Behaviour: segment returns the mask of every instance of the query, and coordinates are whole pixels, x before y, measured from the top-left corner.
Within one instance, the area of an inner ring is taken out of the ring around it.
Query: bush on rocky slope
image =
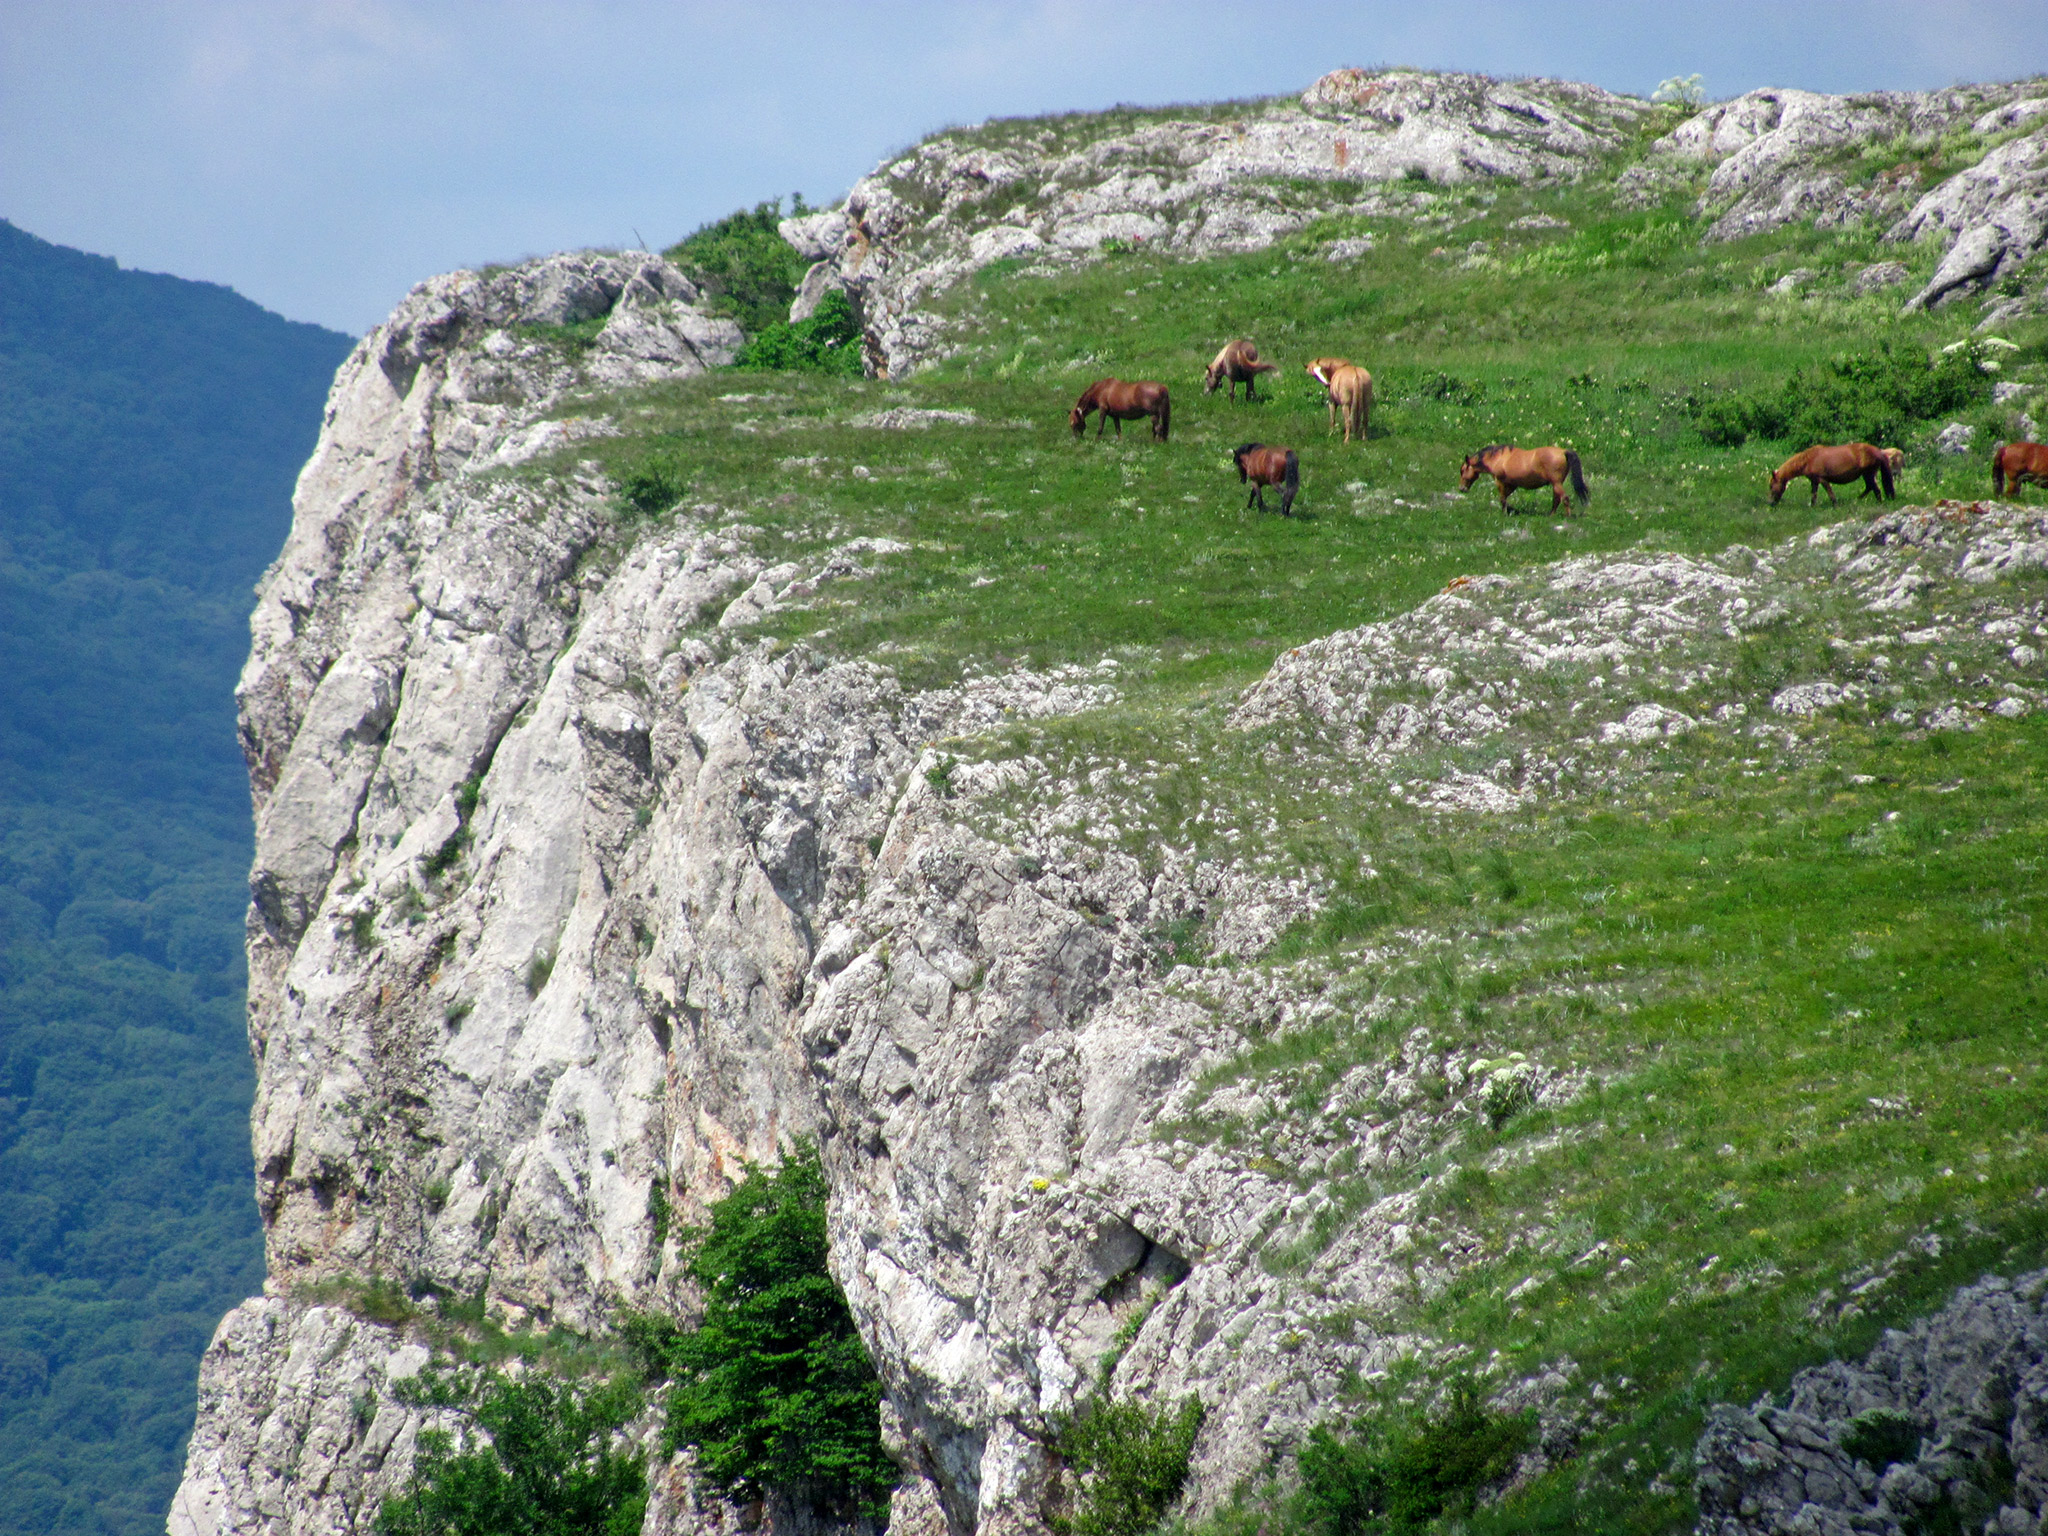
[[[834,290],[825,295],[811,316],[799,321],[778,320],[767,325],[745,346],[735,360],[736,366],[776,371],[801,370],[852,378],[860,376],[862,365],[861,330],[845,292]]]
[[[1897,445],[1919,426],[1991,401],[1992,379],[1984,367],[1985,349],[1975,345],[1927,356],[1916,349],[1898,349],[1883,341],[1874,350],[1832,358],[1815,367],[1795,369],[1780,385],[1749,391],[1689,397],[1687,403],[1703,441],[1715,446],[1740,447],[1752,436],[1790,445],[1859,441]]]
[[[777,233],[782,216],[780,199],[773,199],[707,224],[663,252],[710,296],[714,310],[736,319],[750,338],[787,319],[790,305],[807,264]],[[808,211],[801,194],[796,194],[790,217],[801,217]]]
[[[752,1169],[734,1192],[712,1205],[710,1225],[686,1235],[689,1274],[707,1297],[698,1327],[672,1336],[664,1364],[677,1380],[668,1395],[667,1444],[695,1447],[700,1471],[711,1487],[736,1500],[778,1495],[830,1518],[884,1515],[899,1472],[882,1449],[876,1420],[882,1391],[827,1262],[826,1187],[816,1145],[808,1140],[793,1148],[774,1172]]]
[[[641,1406],[637,1391],[625,1380],[587,1389],[540,1375],[523,1378],[459,1369],[427,1371],[401,1390],[404,1401],[459,1421],[461,1435],[444,1428],[423,1430],[411,1480],[384,1502],[374,1522],[378,1536],[639,1536],[647,1502],[647,1482],[639,1456],[617,1437]]]

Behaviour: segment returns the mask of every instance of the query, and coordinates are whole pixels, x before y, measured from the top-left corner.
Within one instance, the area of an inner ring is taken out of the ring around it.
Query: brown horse
[[[1255,382],[1258,374],[1279,371],[1279,365],[1260,361],[1255,345],[1249,339],[1237,339],[1224,346],[1206,370],[1204,377],[1204,393],[1210,394],[1227,381],[1229,385],[1229,397],[1234,401],[1236,385],[1240,382],[1245,384],[1248,400],[1255,400]]]
[[[1239,471],[1241,483],[1250,483],[1253,489],[1246,503],[1247,510],[1256,505],[1264,512],[1263,489],[1271,484],[1281,489],[1280,515],[1289,516],[1299,488],[1299,461],[1295,450],[1248,442],[1233,450],[1233,459]]]
[[[2048,486],[2048,445],[2028,442],[2016,442],[1997,446],[1994,452],[1992,466],[1994,494],[2005,495],[2008,481],[2015,497],[2023,483],[2031,479],[2037,485]]]
[[[1508,445],[1493,445],[1467,457],[1461,466],[1460,489],[1467,490],[1483,474],[1490,474],[1497,482],[1502,511],[1510,511],[1509,498],[1511,490],[1547,486],[1553,493],[1553,513],[1564,507],[1566,499],[1563,488],[1568,478],[1578,505],[1585,506],[1589,494],[1583,477],[1581,460],[1575,451],[1550,445],[1527,451]]]
[[[1878,494],[1882,500],[1896,496],[1892,462],[1884,452],[1867,443],[1858,442],[1842,445],[1815,445],[1785,461],[1770,477],[1770,504],[1777,505],[1790,481],[1804,477],[1810,484],[1810,506],[1816,504],[1820,489],[1825,486],[1832,505],[1838,503],[1833,487],[1861,479],[1864,484],[1863,498]]]
[[[1088,415],[1099,411],[1098,440],[1111,420],[1116,421],[1119,439],[1123,421],[1150,417],[1154,439],[1168,441],[1171,412],[1169,390],[1164,384],[1148,381],[1125,381],[1112,378],[1096,381],[1086,389],[1070,412],[1070,425],[1076,438],[1082,437]]]

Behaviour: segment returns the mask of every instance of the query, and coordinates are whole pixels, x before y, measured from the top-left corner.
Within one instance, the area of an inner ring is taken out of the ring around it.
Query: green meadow
[[[1057,775],[1108,769],[1141,807],[1122,846],[1215,848],[1227,832],[1248,856],[1325,881],[1332,904],[1257,961],[1310,970],[1342,1006],[1313,1032],[1248,1041],[1232,1073],[1270,1083],[1277,1114],[1315,1115],[1337,1077],[1425,1023],[1445,1045],[1516,1051],[1591,1073],[1599,1085],[1564,1110],[1515,1109],[1411,1173],[1430,1217],[1476,1245],[1448,1290],[1419,1284],[1390,1315],[1329,1314],[1321,1327],[1423,1333],[1450,1346],[1412,1374],[1355,1383],[1341,1431],[1409,1416],[1451,1372],[1525,1375],[1560,1364],[1599,1411],[1574,1457],[1470,1520],[1472,1530],[1684,1530],[1693,1522],[1688,1457],[1706,1405],[1780,1389],[1799,1365],[1859,1351],[1979,1274],[2048,1263],[2048,1088],[2041,1063],[2048,1012],[2048,716],[1935,734],[1848,717],[1803,726],[1802,750],[1763,758],[1735,731],[1699,730],[1622,790],[1544,800],[1505,817],[1422,817],[1350,781],[1334,748],[1222,727],[1228,705],[1290,645],[1403,613],[1461,575],[1516,571],[1595,551],[1760,549],[1874,505],[1808,508],[1803,483],[1772,508],[1765,476],[1804,442],[1707,443],[1696,425],[1701,404],[1889,349],[1915,360],[1971,338],[1976,305],[1900,317],[1939,252],[1881,246],[1872,233],[1795,230],[1708,246],[1687,205],[1629,210],[1605,187],[1416,188],[1403,217],[1330,217],[1264,252],[1189,263],[1138,250],[1055,271],[998,262],[940,299],[955,350],[907,380],[865,381],[734,369],[601,402],[627,432],[577,449],[615,476],[651,475],[689,515],[748,523],[771,560],[877,535],[912,547],[761,625],[768,638],[886,662],[919,687],[994,668],[1117,659],[1121,703],[1091,714],[942,745],[963,758],[1033,754]],[[1988,445],[2015,429],[1985,381],[1967,406],[1901,424],[1902,502],[1989,497]],[[1569,445],[1583,456],[1592,503],[1556,516],[1540,491],[1499,512],[1490,480],[1458,494],[1462,456],[1492,442]],[[1104,375],[1165,380],[1175,395],[1171,441],[1154,443],[1142,423],[1075,442],[1065,412],[1085,384]],[[1248,440],[1296,447],[1304,469],[1295,518],[1247,510],[1227,452]],[[1369,440],[1341,445],[1302,362],[1330,353],[1367,366],[1377,386]],[[1201,393],[1202,366],[1238,334],[1282,366],[1252,403]],[[1999,332],[1998,379],[2048,378],[2048,326],[2034,319]],[[893,408],[972,410],[976,421],[885,431],[857,418]],[[1332,1169],[1330,1224],[1393,1189]],[[1852,275],[1875,260],[1904,260],[1909,282],[1857,297]],[[1766,643],[1826,657],[1829,619],[1814,616]],[[1930,444],[1948,419],[1976,425],[1979,452],[1942,459]],[[2040,609],[2039,572],[1970,595]],[[1162,935],[1162,961],[1207,961],[1199,933]],[[1371,235],[1375,249],[1345,264],[1322,259],[1329,240]],[[1249,1488],[1225,1523],[1257,1524],[1269,1493]],[[1259,1125],[1204,1131],[1261,1157]],[[622,509],[612,558],[652,516]],[[1271,1254],[1275,1274],[1301,1273],[1312,1251]],[[1817,275],[1790,295],[1768,288],[1798,268]],[[1344,884],[1364,849],[1382,878]]]

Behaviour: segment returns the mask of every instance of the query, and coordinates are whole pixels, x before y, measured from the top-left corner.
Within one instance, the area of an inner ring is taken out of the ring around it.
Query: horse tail
[[[1165,441],[1169,439],[1171,408],[1170,395],[1162,390],[1155,421],[1158,440]]]
[[[1590,498],[1583,475],[1580,457],[1575,450],[1567,449],[1565,454],[1566,466],[1576,500],[1579,505],[1584,506]]]
[[[1299,462],[1297,453],[1290,449],[1285,454],[1285,472],[1282,487],[1281,511],[1283,515],[1291,515],[1291,508],[1298,493],[1299,483]]]
[[[2003,458],[2005,443],[1994,443],[1992,458],[1992,471],[1994,494],[2002,496],[2005,492],[2005,472]]]

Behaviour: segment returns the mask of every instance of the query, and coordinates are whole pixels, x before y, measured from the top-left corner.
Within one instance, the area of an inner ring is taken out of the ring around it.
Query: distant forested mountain
[[[232,688],[245,649],[250,587],[286,534],[293,480],[316,437],[326,387],[350,339],[274,315],[223,287],[121,269],[114,261],[50,244],[0,220],[0,1536],[160,1532],[193,1416],[196,1362],[220,1313],[261,1286],[263,1256],[251,1190],[241,928],[250,847],[246,779],[235,741]]]

